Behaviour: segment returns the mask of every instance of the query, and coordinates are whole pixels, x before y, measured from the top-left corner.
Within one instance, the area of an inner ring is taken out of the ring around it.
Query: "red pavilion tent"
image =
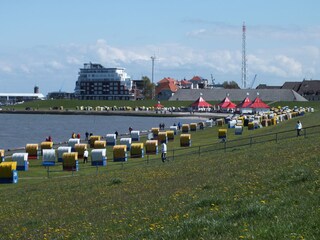
[[[202,97],[199,97],[195,102],[191,104],[191,107],[194,109],[206,108],[210,108],[213,107],[210,103],[206,102]]]
[[[256,97],[249,107],[254,109],[254,112],[263,111],[269,110],[270,108],[270,106],[265,103],[258,97]]]
[[[234,109],[236,108],[236,104],[235,104],[232,102],[231,101],[228,97],[226,97],[217,105],[222,109]]]
[[[252,108],[249,106],[253,103],[252,102],[249,98],[250,97],[246,97],[243,101],[236,106],[236,108],[240,110],[241,113],[252,113]]]
[[[159,103],[158,103],[154,105],[154,108],[164,108],[164,106]]]
[[[252,101],[248,98],[250,97],[246,97],[243,101],[236,106],[236,108],[249,108],[252,103]]]

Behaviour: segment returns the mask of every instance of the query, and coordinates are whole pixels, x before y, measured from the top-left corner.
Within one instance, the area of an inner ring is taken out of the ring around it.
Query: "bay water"
[[[52,137],[54,143],[65,142],[69,140],[73,132],[80,135],[83,140],[85,137],[85,132],[93,133],[93,135],[97,135],[104,136],[110,133],[118,132],[120,136],[129,132],[129,127],[133,127],[133,130],[148,131],[153,127],[159,127],[159,123],[164,123],[166,128],[180,122],[181,124],[195,122],[203,121],[203,119],[196,117],[191,118],[185,117],[174,118],[172,117],[147,117],[125,116],[107,116],[85,115],[58,115],[22,114],[0,114],[0,149],[12,149],[24,147],[26,144],[43,142],[48,136]]]

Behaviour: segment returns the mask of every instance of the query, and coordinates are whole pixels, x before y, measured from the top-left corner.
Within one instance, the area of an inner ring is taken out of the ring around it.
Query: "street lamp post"
[[[152,64],[152,86],[154,86],[154,62],[156,58],[155,54],[154,56],[151,56]],[[152,99],[154,99],[154,87],[152,87]]]

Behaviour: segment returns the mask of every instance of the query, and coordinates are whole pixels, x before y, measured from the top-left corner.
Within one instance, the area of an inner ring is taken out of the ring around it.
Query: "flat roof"
[[[40,93],[0,93],[0,97],[31,97],[44,98],[44,95]]]

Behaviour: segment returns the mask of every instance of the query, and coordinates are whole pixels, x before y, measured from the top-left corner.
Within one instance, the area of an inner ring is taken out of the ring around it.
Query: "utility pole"
[[[246,54],[246,29],[245,22],[243,22],[242,31],[242,88],[245,89],[247,84],[247,70],[246,61],[247,63]]]
[[[154,54],[152,57],[151,55],[152,65],[152,86],[154,83],[154,62],[156,58],[156,57]],[[154,87],[152,87],[152,99],[154,99]]]
[[[156,58],[155,54],[154,56],[151,56],[152,64],[152,83],[154,83],[154,62]]]

